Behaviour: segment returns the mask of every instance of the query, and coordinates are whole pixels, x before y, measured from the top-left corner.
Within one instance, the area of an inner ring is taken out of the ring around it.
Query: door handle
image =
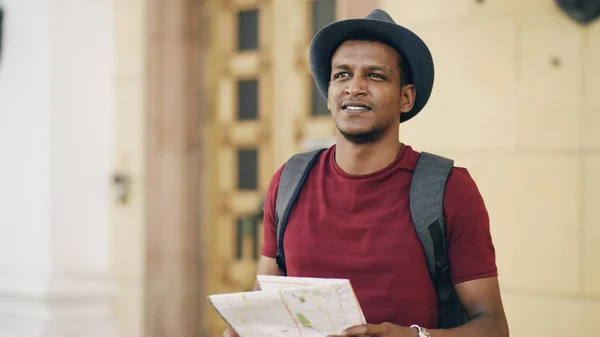
[[[113,181],[113,188],[115,195],[116,200],[121,204],[126,204],[129,198],[130,194],[131,178],[127,174],[121,173],[117,173],[113,175],[112,183]]]

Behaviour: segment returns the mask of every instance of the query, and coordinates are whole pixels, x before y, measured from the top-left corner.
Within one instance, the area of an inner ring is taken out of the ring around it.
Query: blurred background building
[[[431,100],[419,117],[401,126],[401,140],[417,149],[449,156],[471,171],[489,207],[503,294],[512,336],[600,336],[600,223],[596,207],[600,200],[600,19],[582,25],[570,17],[552,0],[457,0],[451,1],[353,0],[0,0],[4,13],[0,71],[0,336],[119,336],[123,337],[194,336],[219,337],[226,327],[205,298],[209,294],[251,289],[262,238],[260,206],[272,174],[295,152],[333,143],[334,128],[324,103],[316,94],[308,64],[308,46],[316,30],[335,20],[364,16],[376,7],[387,9],[397,22],[412,29],[429,44],[436,64],[436,81]]]

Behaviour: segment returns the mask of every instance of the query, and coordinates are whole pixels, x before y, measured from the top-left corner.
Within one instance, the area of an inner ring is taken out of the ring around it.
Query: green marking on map
[[[299,320],[303,327],[313,329],[313,328],[309,320],[301,313],[297,313],[297,316]]]
[[[244,295],[242,295],[242,298],[247,309],[248,308],[250,307],[250,304],[246,296]]]

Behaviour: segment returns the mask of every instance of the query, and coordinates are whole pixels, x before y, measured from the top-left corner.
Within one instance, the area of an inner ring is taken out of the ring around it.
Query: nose
[[[359,76],[356,76],[347,82],[347,86],[345,90],[346,94],[353,97],[358,96],[365,95],[367,91],[366,88],[366,81]]]

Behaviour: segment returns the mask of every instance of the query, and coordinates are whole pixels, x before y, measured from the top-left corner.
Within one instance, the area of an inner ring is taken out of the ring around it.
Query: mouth
[[[357,113],[366,112],[371,110],[371,107],[363,103],[357,102],[348,102],[343,104],[342,103],[341,108],[345,111],[351,113]]]

